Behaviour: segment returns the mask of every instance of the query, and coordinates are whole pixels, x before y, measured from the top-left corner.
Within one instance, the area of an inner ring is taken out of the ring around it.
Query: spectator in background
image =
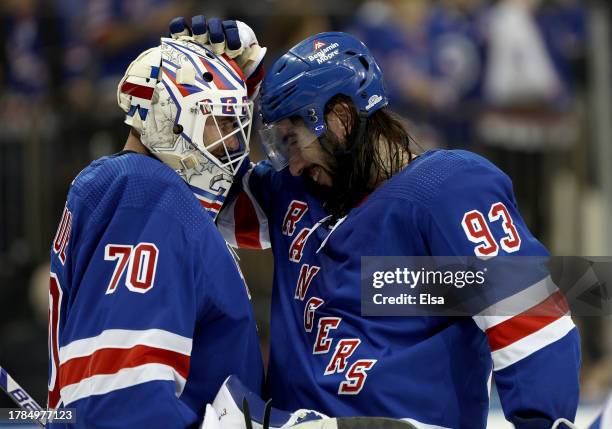
[[[45,177],[44,166],[40,161],[44,157],[43,149],[51,147],[56,130],[53,112],[56,100],[54,89],[58,80],[60,63],[55,48],[57,22],[48,1],[40,0],[9,0],[0,3],[0,130],[0,234],[0,302],[15,303],[25,302],[27,278],[36,261],[37,250],[32,238],[41,231],[40,212],[48,196],[43,186],[39,186],[39,178]],[[0,326],[24,316],[23,306],[11,305],[0,309]]]
[[[3,131],[1,140],[24,139],[30,133],[32,119],[50,103],[49,96],[57,80],[58,62],[53,48],[54,44],[56,23],[53,15],[46,7],[46,2],[39,0],[9,0],[0,7],[0,32],[3,85],[0,89],[0,121]]]
[[[133,0],[128,2],[120,0],[89,0],[87,4],[84,17],[87,31],[87,39],[101,60],[100,69],[100,77],[122,76],[126,64],[142,50],[158,42],[159,34],[164,34],[168,21],[179,12],[190,11],[189,6],[186,1],[154,0]]]
[[[49,45],[48,41],[54,39],[53,23],[43,7],[44,2],[35,0],[10,0],[2,6],[2,34],[4,56],[3,66],[5,74],[6,84],[14,92],[30,96],[44,96],[49,89],[51,81],[51,68],[55,65],[51,53],[46,49]]]
[[[89,81],[94,76],[103,88],[97,88],[98,93],[109,95],[99,100],[91,100],[98,103],[97,113],[112,112],[111,117],[117,116],[114,107],[115,100],[114,89],[122,75],[125,67],[138,53],[149,47],[158,43],[159,35],[164,33],[168,21],[180,11],[189,12],[190,8],[188,1],[152,0],[90,0],[86,2],[80,2],[73,0],[58,0],[57,6],[60,15],[66,19],[65,42],[66,47],[65,66],[69,99],[79,107],[80,101],[70,97],[72,85],[82,89],[83,84],[81,77]],[[109,120],[107,116],[101,120]]]
[[[425,0],[406,1],[396,0],[367,2],[362,8],[352,31],[360,35],[380,60],[391,94],[391,103],[414,122],[410,129],[417,129],[417,140],[422,140],[424,126],[426,138],[433,138],[440,145],[455,147],[469,146],[473,141],[472,124],[480,94],[481,73],[483,58],[482,38],[479,23],[483,2],[479,0],[446,0],[435,5]]]
[[[568,103],[573,103],[577,91],[583,89],[586,83],[586,58],[587,20],[585,6],[581,0],[554,0],[544,4],[540,11],[536,16],[536,22],[541,33],[555,69],[565,89]]]
[[[513,180],[519,204],[529,225],[544,242],[549,242],[550,238],[548,209],[552,203],[548,198],[551,193],[551,178],[554,172],[553,165],[545,165],[553,151],[567,150],[576,141],[578,132],[574,107],[575,98],[569,56],[576,56],[585,23],[569,26],[564,23],[575,20],[579,23],[583,14],[580,7],[557,14],[539,15],[540,0],[502,0],[493,7],[487,17],[487,60],[484,82],[484,104],[478,127],[478,133],[486,155],[501,167]],[[563,45],[572,45],[571,54]]]

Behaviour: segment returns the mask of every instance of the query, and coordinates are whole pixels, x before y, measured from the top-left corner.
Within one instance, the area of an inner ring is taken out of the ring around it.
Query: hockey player
[[[243,181],[245,192],[268,220],[268,233],[275,256],[275,289],[273,293],[271,353],[268,381],[271,397],[280,399],[282,407],[307,406],[331,415],[382,415],[410,419],[417,425],[450,428],[485,428],[488,405],[487,381],[492,370],[506,416],[518,428],[550,428],[557,418],[573,419],[577,407],[579,355],[577,332],[569,316],[561,312],[544,322],[536,317],[495,318],[484,314],[474,318],[360,318],[360,260],[362,256],[408,255],[546,255],[546,250],[530,233],[518,213],[509,179],[484,159],[465,151],[430,151],[417,157],[411,152],[410,139],[397,120],[385,108],[387,101],[380,70],[364,45],[346,33],[322,33],[301,42],[274,64],[262,84],[261,109],[267,129],[261,134],[272,161],[256,166]],[[541,301],[548,299],[547,277],[522,286],[541,291]],[[329,214],[336,220],[329,229],[319,223]],[[241,206],[233,205],[233,219],[240,219]],[[526,301],[526,311],[539,303]],[[298,370],[298,362],[310,370]],[[285,355],[301,357],[287,361]],[[238,224],[233,231],[243,234]]]
[[[264,79],[261,90],[261,114],[266,127],[260,134],[270,160],[252,166],[240,182],[241,192],[224,209],[217,222],[227,241],[236,247],[273,248],[274,258],[270,360],[266,384],[276,407],[283,409],[312,408],[331,416],[386,416],[406,419],[419,428],[481,429],[486,427],[491,376],[496,385],[506,417],[519,429],[564,428],[563,419],[574,420],[578,401],[579,335],[565,307],[558,306],[544,318],[537,312],[556,298],[550,276],[533,277],[516,273],[514,288],[524,293],[507,294],[505,301],[520,309],[514,316],[500,317],[485,310],[471,318],[439,317],[361,317],[360,274],[361,256],[412,255],[450,255],[487,257],[510,255],[546,256],[547,252],[527,228],[518,211],[509,178],[485,159],[467,151],[436,150],[414,155],[407,131],[386,107],[388,100],[377,63],[363,44],[347,33],[320,33],[301,42],[275,62]],[[224,32],[217,26],[218,33],[209,39],[238,45],[236,33]]]
[[[123,151],[94,161],[78,175],[72,183],[51,252],[48,408],[75,408],[77,427],[124,427],[169,428],[192,427],[202,420],[206,404],[211,402],[227,375],[236,374],[253,392],[260,392],[263,370],[255,323],[247,289],[232,256],[213,221],[241,164],[246,161],[252,113],[244,78],[234,62],[216,55],[187,38],[176,40],[162,38],[160,46],[144,52],[129,66],[118,88],[118,100],[131,130]],[[58,419],[49,427],[60,427],[64,423]]]

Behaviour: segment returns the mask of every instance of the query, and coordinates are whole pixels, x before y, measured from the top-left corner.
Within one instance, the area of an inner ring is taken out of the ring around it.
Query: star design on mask
[[[214,166],[213,163],[204,158],[200,161],[205,161],[205,164],[200,163],[193,168],[184,171],[185,179],[187,182],[191,183],[192,178],[195,176],[202,176],[206,172],[213,174],[213,170]]]

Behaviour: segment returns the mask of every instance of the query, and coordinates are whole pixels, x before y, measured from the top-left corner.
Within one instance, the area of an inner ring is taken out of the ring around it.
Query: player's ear
[[[353,107],[346,101],[339,101],[334,104],[326,115],[326,120],[328,128],[331,131],[337,136],[340,142],[345,143],[353,128]]]

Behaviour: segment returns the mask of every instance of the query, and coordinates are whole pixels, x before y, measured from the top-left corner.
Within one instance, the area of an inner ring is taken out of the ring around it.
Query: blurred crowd
[[[571,0],[344,0],[332,1],[266,0],[206,1],[206,5],[188,0],[3,0],[0,11],[0,362],[43,402],[46,395],[46,263],[49,247],[71,179],[93,159],[120,150],[128,132],[116,103],[116,85],[129,62],[145,48],[155,45],[173,16],[199,14],[240,19],[250,24],[268,51],[268,65],[296,42],[319,31],[342,30],[356,33],[372,51],[383,70],[393,109],[406,119],[407,126],[422,150],[437,147],[464,148],[484,154],[512,178],[521,211],[534,234],[555,254],[588,255],[609,254],[610,246],[597,230],[611,215],[602,202],[595,173],[598,153],[590,134],[591,96],[597,89],[590,78],[594,49],[590,41],[590,17],[596,4],[611,13],[607,2]],[[583,398],[598,401],[612,385],[610,318],[584,318],[578,321],[583,339]],[[242,264],[253,293],[265,350],[271,278],[271,260],[266,252],[242,252]],[[252,142],[253,159],[262,158],[256,141]]]

